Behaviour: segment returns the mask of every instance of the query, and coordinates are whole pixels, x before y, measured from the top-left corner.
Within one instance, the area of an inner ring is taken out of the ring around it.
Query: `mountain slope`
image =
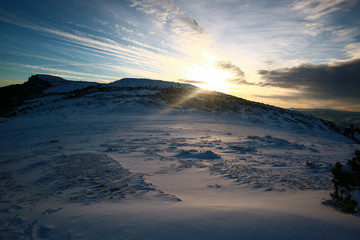
[[[271,121],[280,119],[285,122],[303,125],[310,127],[315,126],[324,127],[322,123],[317,119],[295,111],[287,110],[246,100],[221,93],[203,90],[188,84],[172,83],[158,80],[140,79],[124,79],[108,84],[99,84],[84,82],[77,82],[69,81],[56,77],[45,75],[35,75],[30,78],[24,86],[35,83],[41,86],[34,95],[28,94],[26,98],[18,102],[25,103],[20,107],[13,110],[12,114],[24,112],[31,110],[41,111],[47,109],[68,107],[74,104],[85,107],[93,104],[98,106],[103,105],[99,109],[112,111],[111,107],[129,111],[145,111],[152,108],[170,109],[174,111],[197,111],[230,114],[236,114],[240,117],[252,118],[253,121]],[[133,104],[139,104],[138,108],[133,108]],[[132,105],[127,108],[127,104]],[[104,106],[109,106],[109,110]]]
[[[170,111],[181,111],[202,112],[233,115],[255,122],[271,122],[278,125],[292,126],[296,129],[304,128],[311,128],[315,127],[334,130],[339,132],[355,140],[360,141],[360,135],[357,133],[349,133],[349,129],[338,127],[330,122],[325,122],[315,117],[294,111],[280,108],[250,101],[222,93],[204,90],[191,85],[157,80],[143,79],[133,79],[127,78],[108,84],[98,84],[91,82],[84,82],[68,81],[61,78],[47,75],[33,75],[25,85],[35,83],[42,86],[47,85],[34,94],[20,99],[11,109],[7,108],[2,108],[3,116],[10,116],[31,111],[39,111],[70,107],[74,105],[84,108],[92,106],[99,112],[104,112],[121,111],[132,112],[155,111],[160,109]]]
[[[327,239],[358,239],[360,218],[343,214],[321,204],[332,190],[331,170],[335,162],[349,159],[359,145],[351,139],[340,134],[317,118],[292,111],[249,101],[224,94],[202,90],[194,86],[143,79],[127,79],[111,84],[99,84],[80,87],[74,90],[59,90],[59,86],[69,86],[74,83],[61,81],[46,88],[38,95],[27,98],[21,106],[12,109],[16,116],[0,121],[0,220],[0,238],[7,239],[178,239],[303,239],[317,239],[321,236]]]

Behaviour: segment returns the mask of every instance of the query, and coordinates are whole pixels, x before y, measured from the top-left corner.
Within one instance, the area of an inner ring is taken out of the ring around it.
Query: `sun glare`
[[[200,83],[195,85],[205,89],[213,91],[225,92],[227,91],[230,84],[225,80],[232,78],[232,74],[226,71],[223,71],[218,69],[213,66],[209,65],[197,65],[195,64],[189,67],[188,66],[185,77],[188,79],[192,80],[197,81]]]

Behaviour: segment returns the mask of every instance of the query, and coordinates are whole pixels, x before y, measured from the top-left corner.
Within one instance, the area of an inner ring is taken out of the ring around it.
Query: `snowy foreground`
[[[281,120],[267,121],[249,121],[251,116],[168,110],[130,111],[99,111],[92,105],[77,105],[73,102],[65,107],[60,107],[50,110],[36,111],[5,120],[0,123],[0,239],[345,239],[360,239],[360,217],[343,213],[323,204],[332,190],[331,169],[337,161],[346,162],[360,146],[353,141],[333,131],[316,126],[310,127],[305,125],[296,127]],[[111,109],[104,104],[104,109]]]

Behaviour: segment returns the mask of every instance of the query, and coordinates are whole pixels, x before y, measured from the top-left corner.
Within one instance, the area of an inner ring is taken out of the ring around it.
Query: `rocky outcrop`
[[[24,103],[24,101],[38,97],[43,96],[44,90],[53,86],[50,82],[45,80],[40,77],[42,75],[32,75],[28,80],[28,81],[22,84],[11,85],[0,88],[0,116],[5,117],[9,117],[13,116],[12,111],[15,107],[17,107]]]

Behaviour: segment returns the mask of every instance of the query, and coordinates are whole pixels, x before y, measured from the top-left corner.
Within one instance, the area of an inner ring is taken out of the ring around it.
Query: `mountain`
[[[0,93],[4,93],[0,110],[1,116],[6,117],[34,110],[61,108],[75,104],[78,106],[84,106],[96,105],[99,111],[114,111],[114,108],[132,112],[153,111],[157,108],[166,109],[171,109],[171,111],[184,111],[233,114],[243,117],[248,118],[252,121],[263,122],[264,117],[268,121],[277,122],[282,125],[294,125],[294,128],[304,125],[308,127],[316,126],[323,128],[324,123],[329,127],[357,141],[360,139],[360,135],[359,131],[355,132],[351,129],[337,126],[330,122],[326,122],[315,117],[292,110],[288,110],[250,101],[222,93],[204,90],[189,84],[184,84],[159,80],[128,78],[123,79],[107,84],[100,84],[92,82],[69,81],[59,77],[47,75],[38,75],[30,76],[28,81],[21,85],[15,85],[3,88],[0,88]],[[10,88],[14,90],[9,91]]]
[[[47,75],[35,75],[30,77],[28,81],[21,85],[16,85],[0,88],[1,94],[6,103],[13,101],[10,105],[11,109],[1,106],[3,115],[14,115],[41,107],[39,111],[47,107],[54,107],[61,105],[72,104],[67,100],[71,99],[78,105],[102,104],[104,102],[113,103],[112,107],[127,108],[126,103],[143,105],[142,110],[153,107],[189,110],[210,112],[243,113],[252,113],[254,119],[261,122],[261,116],[266,112],[274,114],[271,118],[275,119],[282,114],[286,115],[281,117],[289,117],[288,121],[303,122],[306,126],[306,121],[319,121],[306,115],[296,112],[254,102],[221,93],[204,90],[189,84],[183,84],[158,80],[142,79],[133,79],[127,78],[108,84],[99,84],[91,82],[85,82],[69,81],[58,77]],[[129,111],[134,110],[130,106]]]
[[[24,85],[12,86],[7,98],[10,104],[1,108],[4,117],[0,123],[0,239],[237,239],[241,238],[250,239],[316,239],[320,238],[333,239],[357,239],[360,233],[358,217],[344,214],[322,204],[333,188],[331,171],[336,162],[345,162],[352,157],[359,144],[353,139],[341,134],[335,126],[315,117],[294,111],[254,102],[221,93],[204,90],[191,85],[146,79],[124,79],[108,84],[69,81],[48,75],[33,75]]]

